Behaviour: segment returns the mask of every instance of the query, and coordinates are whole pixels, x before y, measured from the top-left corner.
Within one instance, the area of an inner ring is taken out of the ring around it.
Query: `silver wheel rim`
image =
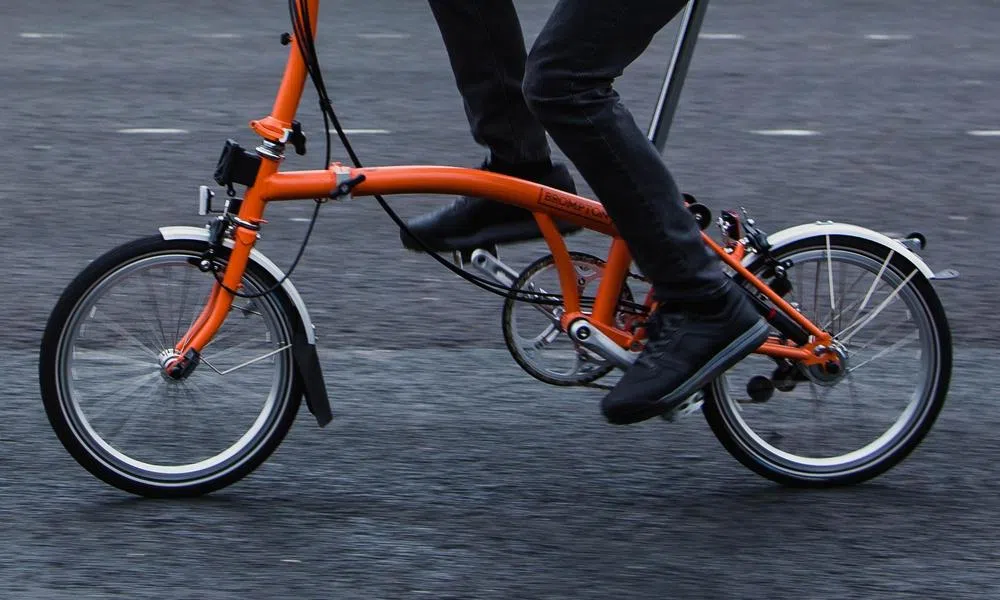
[[[271,296],[252,300],[238,299],[217,336],[203,351],[205,361],[186,379],[176,383],[160,376],[159,361],[162,352],[174,345],[203,307],[213,280],[188,262],[196,252],[173,251],[146,255],[114,269],[91,287],[74,307],[57,349],[57,389],[71,431],[95,459],[128,478],[164,483],[185,483],[222,476],[244,462],[269,436],[287,402],[291,375],[290,329],[276,301]],[[149,455],[151,442],[170,449],[172,460],[158,460]],[[260,292],[265,286],[249,277],[249,269],[243,280],[244,291]],[[182,440],[180,422],[196,425],[197,434]],[[118,428],[104,423],[106,416],[119,423]],[[213,448],[203,451],[197,446],[211,443]],[[220,376],[210,365],[228,374]],[[91,373],[101,367],[102,374]]]
[[[847,474],[872,465],[902,446],[918,430],[932,404],[940,364],[939,341],[929,310],[911,281],[915,273],[898,273],[890,264],[893,254],[880,258],[843,246],[826,247],[802,249],[780,257],[794,261],[788,275],[794,288],[788,299],[799,299],[803,311],[820,326],[828,323],[847,349],[849,374],[829,388],[812,382],[798,382],[795,389],[812,396],[814,416],[819,408],[836,408],[836,415],[845,416],[846,410],[829,402],[838,388],[856,401],[849,409],[874,421],[877,416],[884,425],[865,425],[852,432],[842,418],[811,423],[812,430],[826,439],[838,435],[836,428],[847,429],[846,438],[864,439],[865,431],[882,431],[848,451],[808,453],[789,450],[792,437],[776,428],[783,426],[795,429],[785,420],[759,414],[759,407],[774,406],[776,412],[789,403],[802,402],[802,398],[787,398],[778,390],[768,402],[760,405],[738,402],[749,395],[740,388],[749,372],[744,364],[765,359],[757,355],[732,369],[712,385],[721,413],[736,442],[753,455],[778,470],[809,476],[825,477]],[[889,379],[891,385],[859,384],[858,379],[866,369],[872,381]],[[895,396],[898,411],[881,403]],[[905,382],[914,382],[905,393],[901,392]],[[890,421],[886,416],[895,410],[897,416]],[[802,439],[806,429],[793,432]],[[801,405],[785,411],[803,411]],[[858,275],[868,273],[871,279]],[[911,361],[914,352],[920,356]]]

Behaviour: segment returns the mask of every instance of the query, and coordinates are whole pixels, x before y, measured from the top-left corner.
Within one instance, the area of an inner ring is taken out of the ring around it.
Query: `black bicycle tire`
[[[733,433],[719,405],[720,399],[717,395],[718,382],[706,386],[703,414],[715,436],[734,458],[757,474],[788,487],[820,488],[852,485],[877,477],[902,462],[924,439],[930,431],[944,405],[950,382],[953,353],[950,330],[942,303],[930,281],[920,273],[910,279],[926,308],[937,338],[940,361],[936,380],[927,409],[904,441],[871,463],[842,474],[822,477],[793,472],[787,469],[777,469],[762,461],[744,446]],[[830,248],[848,248],[848,244],[856,246],[851,249],[884,261],[890,249],[880,244],[858,237],[842,235],[829,235]],[[817,235],[773,250],[774,256],[779,257],[784,254],[825,247],[827,235]],[[909,260],[896,253],[890,262],[891,266],[902,272],[909,272],[916,268]],[[763,266],[763,261],[759,258],[748,267],[755,275]]]
[[[39,372],[42,400],[49,421],[59,440],[74,459],[97,478],[121,490],[141,496],[161,498],[196,497],[227,487],[249,475],[269,457],[285,438],[294,420],[302,400],[302,384],[293,363],[281,411],[262,440],[235,465],[228,468],[219,476],[200,477],[192,482],[166,485],[146,482],[124,475],[105,464],[89,450],[73,431],[60,396],[58,381],[60,342],[76,308],[94,286],[117,270],[145,257],[176,251],[201,253],[208,243],[196,240],[166,240],[157,235],[131,241],[114,248],[92,262],[67,286],[51,312],[42,340],[39,356]],[[280,288],[272,293],[289,327],[289,336],[304,326],[287,294]],[[275,282],[275,278],[256,262],[249,261],[246,272],[264,289]]]

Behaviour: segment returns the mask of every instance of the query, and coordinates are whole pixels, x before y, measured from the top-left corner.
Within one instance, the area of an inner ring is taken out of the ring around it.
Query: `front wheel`
[[[753,354],[707,387],[703,412],[713,432],[732,455],[755,472],[786,485],[817,487],[857,483],[877,476],[902,461],[926,436],[944,403],[950,379],[952,352],[950,333],[942,305],[930,283],[911,262],[889,248],[867,240],[844,235],[817,235],[771,251],[775,258],[787,266],[788,300],[821,328],[834,334],[834,348],[840,355],[843,368],[837,374]],[[774,286],[775,272],[759,258],[747,268],[758,277]]]
[[[165,240],[156,235],[124,244],[91,263],[66,289],[49,317],[40,352],[40,379],[43,403],[50,422],[64,446],[79,463],[98,478],[125,491],[152,497],[196,496],[222,488],[248,475],[271,454],[288,432],[301,401],[300,384],[294,370],[291,341],[299,321],[283,289],[256,299],[236,299],[221,329],[203,351],[201,364],[187,377],[177,381],[164,376],[162,365],[204,306],[215,281],[195,265],[208,243],[194,240]],[[274,279],[265,269],[251,261],[242,280],[244,292],[261,292],[274,285]]]

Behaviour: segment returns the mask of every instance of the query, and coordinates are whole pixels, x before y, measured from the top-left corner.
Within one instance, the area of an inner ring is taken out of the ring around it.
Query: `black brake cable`
[[[294,39],[319,99],[319,104],[323,118],[326,150],[324,168],[330,164],[331,156],[330,124],[332,124],[346,152],[356,168],[364,167],[349,141],[335,113],[326,88],[315,47],[308,6],[299,11],[299,0],[289,0],[289,9],[293,27]],[[407,226],[380,194],[372,194],[380,206],[397,226],[416,241],[420,248],[443,266],[460,277],[486,291],[503,297],[536,304],[563,305],[563,296],[558,294],[525,292],[469,273],[441,257],[420,238],[412,234]],[[637,314],[646,314],[646,306],[636,303],[619,300],[619,306],[622,311]],[[317,198],[317,207],[299,255],[310,235],[321,200]],[[594,298],[585,297],[580,300],[585,305]]]
[[[327,166],[330,158],[330,124],[332,123],[344,148],[355,167],[362,168],[362,164],[349,141],[335,113],[326,88],[315,47],[308,7],[300,13],[297,0],[289,0],[289,5],[295,37],[308,73],[319,98],[319,105],[324,117],[324,131],[327,142]],[[514,295],[528,301],[528,296],[509,287],[466,272],[442,258],[417,236],[412,236],[423,251],[454,273],[488,292],[507,297]],[[381,195],[375,194],[374,198],[397,226],[409,234],[409,229],[398,215],[391,208]],[[562,303],[562,297],[554,294],[533,294],[529,298],[536,302],[556,305]]]
[[[213,275],[219,285],[226,291],[237,297],[251,299],[259,298],[274,292],[288,280],[296,268],[305,251],[317,220],[320,207],[329,199],[326,198],[316,198],[313,213],[308,224],[306,233],[297,253],[288,270],[277,282],[263,291],[254,293],[241,292],[230,288],[224,284],[223,279],[216,269],[212,269]],[[329,126],[327,114],[323,110],[324,126],[326,133],[325,155],[326,159],[324,164],[329,165],[331,157],[331,144],[329,138]],[[300,29],[300,23],[294,6],[295,0],[290,0],[290,6],[293,11],[293,26],[296,33],[296,39],[307,39],[311,45],[311,36],[305,36],[299,37]],[[319,74],[311,63],[306,60],[306,66],[312,79],[315,73]],[[310,52],[315,52],[313,47]],[[317,62],[314,67],[319,67]]]

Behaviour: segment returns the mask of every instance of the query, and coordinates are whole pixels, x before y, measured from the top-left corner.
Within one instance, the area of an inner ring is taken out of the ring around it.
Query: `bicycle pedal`
[[[704,398],[703,393],[699,392],[688,397],[672,410],[660,416],[664,421],[672,422],[676,420],[690,415],[699,411],[704,403]]]
[[[465,268],[465,264],[472,262],[474,252],[481,250],[491,255],[499,260],[499,248],[496,244],[480,248],[457,250],[452,250],[452,259],[454,264],[460,268]]]

